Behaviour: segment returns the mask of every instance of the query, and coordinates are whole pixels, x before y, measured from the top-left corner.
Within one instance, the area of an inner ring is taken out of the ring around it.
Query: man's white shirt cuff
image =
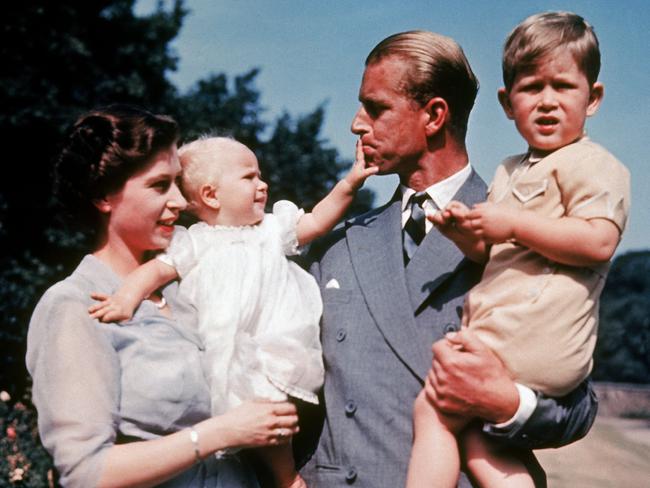
[[[504,422],[496,424],[486,422],[482,428],[486,433],[499,434],[513,434],[520,430],[528,420],[537,406],[537,400],[535,392],[530,388],[520,384],[514,383],[519,393],[519,405],[517,410],[512,418]]]

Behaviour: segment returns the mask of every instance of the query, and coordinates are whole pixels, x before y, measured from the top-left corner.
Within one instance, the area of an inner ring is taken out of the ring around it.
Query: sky
[[[598,0],[554,1],[508,0],[446,2],[421,0],[326,0],[185,0],[189,10],[180,33],[172,45],[180,60],[178,70],[169,77],[182,91],[212,73],[225,73],[231,78],[256,67],[262,69],[256,81],[267,120],[272,121],[285,111],[294,116],[309,113],[324,103],[327,115],[321,135],[347,159],[353,160],[355,138],[348,129],[358,106],[357,96],[366,56],[379,41],[393,33],[416,29],[430,30],[452,37],[462,46],[482,86],[471,116],[467,140],[470,162],[486,181],[490,180],[498,164],[505,156],[526,151],[526,145],[498,105],[496,93],[501,84],[501,49],[506,36],[521,20],[534,13],[551,10],[568,10],[583,16],[594,26],[601,45],[602,67],[599,80],[605,84],[605,97],[598,113],[587,122],[587,132],[590,138],[604,146],[628,167],[632,176],[632,204],[630,220],[617,253],[650,248],[650,169],[642,144],[650,134],[650,64],[647,59],[650,42],[650,9],[647,0]],[[376,192],[375,204],[382,204],[390,198],[397,184],[395,176],[372,177],[366,185]],[[154,9],[157,0],[138,0],[135,11],[145,15]]]

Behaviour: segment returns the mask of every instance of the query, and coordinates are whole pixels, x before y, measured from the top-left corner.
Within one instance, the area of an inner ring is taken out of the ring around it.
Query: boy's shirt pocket
[[[518,201],[525,205],[537,197],[542,196],[545,194],[548,188],[548,179],[546,178],[542,180],[523,182],[519,182],[513,185],[512,189],[512,193]]]

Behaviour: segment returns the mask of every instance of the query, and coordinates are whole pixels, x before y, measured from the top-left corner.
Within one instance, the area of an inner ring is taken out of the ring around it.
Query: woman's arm
[[[111,295],[100,293],[92,293],[91,297],[100,302],[89,307],[88,311],[91,317],[106,323],[127,320],[131,318],[134,311],[144,299],[159,288],[174,279],[178,278],[178,274],[175,268],[157,259],[152,259],[133,270],[126,278],[122,285],[115,294]]]
[[[235,447],[240,448],[268,446],[275,446],[288,443],[292,436],[298,432],[298,419],[295,406],[289,403],[257,402],[250,401],[224,414],[203,421],[193,426],[196,433],[195,443],[192,439],[191,429],[186,429],[157,439],[112,446],[107,452],[97,487],[145,487],[154,486],[188,469],[197,461],[197,457],[203,459],[222,449]]]
[[[366,167],[361,143],[357,140],[356,151],[356,159],[349,173],[342,180],[338,182],[328,195],[316,204],[311,213],[307,213],[299,219],[296,231],[299,245],[303,246],[324,235],[332,229],[341,219],[352,202],[357,191],[363,184],[367,178],[378,171],[378,167]]]
[[[186,470],[196,461],[195,447],[188,429],[156,439],[119,445],[115,444],[124,392],[122,382],[123,368],[109,333],[103,332],[111,325],[97,327],[87,313],[87,291],[73,288],[63,281],[47,293],[37,307],[31,320],[28,337],[27,365],[33,380],[33,400],[38,412],[40,439],[52,456],[63,486],[153,486]],[[299,430],[295,406],[288,403],[249,402],[221,416],[207,419],[197,424],[199,456],[203,458],[223,448],[274,445],[286,442]],[[149,420],[154,425],[160,421],[153,412]]]

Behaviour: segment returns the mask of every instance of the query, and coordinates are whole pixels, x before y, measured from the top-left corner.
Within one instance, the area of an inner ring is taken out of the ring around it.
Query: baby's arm
[[[612,257],[620,238],[620,230],[612,221],[602,218],[586,219],[568,216],[557,219],[549,218],[528,210],[521,210],[499,204],[483,203],[474,206],[467,216],[469,226],[488,243],[498,243],[512,240],[535,251],[553,261],[574,266],[588,266],[606,262]]]
[[[338,182],[328,195],[315,205],[313,211],[302,216],[298,222],[296,231],[299,245],[304,245],[325,234],[330,231],[343,216],[354,198],[356,192],[363,184],[367,178],[378,171],[377,167],[366,167],[360,141],[357,141],[356,150],[356,159],[351,169],[344,179]]]
[[[487,259],[488,247],[482,237],[478,236],[467,219],[470,209],[462,203],[457,201],[452,201],[441,211],[431,214],[427,213],[427,217],[436,227],[441,233],[454,242],[459,249],[470,259],[479,263],[484,263]]]
[[[130,319],[138,305],[159,287],[179,276],[175,268],[158,259],[152,259],[137,268],[128,275],[116,293],[111,296],[103,293],[92,293],[91,297],[100,302],[88,308],[91,317],[96,318],[103,322],[114,322]]]

